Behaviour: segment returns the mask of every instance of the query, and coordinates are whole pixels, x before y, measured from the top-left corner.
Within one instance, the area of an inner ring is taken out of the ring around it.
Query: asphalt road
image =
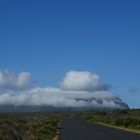
[[[60,130],[60,140],[140,140],[140,135],[138,134],[133,133],[120,130],[104,126],[93,124],[91,124],[87,122],[80,116],[73,116],[72,118],[66,119],[61,123]]]

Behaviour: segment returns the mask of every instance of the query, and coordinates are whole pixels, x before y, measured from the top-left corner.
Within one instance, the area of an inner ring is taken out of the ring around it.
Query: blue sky
[[[65,73],[71,70],[84,70],[94,72],[100,75],[105,82],[112,85],[112,91],[116,93],[133,108],[140,108],[140,91],[133,95],[128,92],[128,87],[140,87],[140,62],[139,64],[140,56],[140,2],[137,0],[134,1],[130,0],[123,0],[111,1],[113,0],[85,1],[57,1],[35,0],[1,0],[0,3],[0,69],[6,69],[18,72],[24,71],[28,71],[32,73],[34,79],[37,80],[39,86],[43,86],[47,85],[52,86],[56,86]]]

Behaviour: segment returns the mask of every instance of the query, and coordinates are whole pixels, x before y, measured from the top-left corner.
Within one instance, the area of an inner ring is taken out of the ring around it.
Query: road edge
[[[52,140],[60,140],[59,134],[59,130],[61,126],[62,120],[58,123],[58,125],[56,135]]]
[[[122,127],[111,125],[100,122],[92,122],[93,124],[101,125],[104,126],[117,129],[119,130],[123,130],[124,131],[133,133],[138,134],[140,134],[140,131],[136,130],[129,129]],[[90,123],[91,123],[91,122],[90,122]]]

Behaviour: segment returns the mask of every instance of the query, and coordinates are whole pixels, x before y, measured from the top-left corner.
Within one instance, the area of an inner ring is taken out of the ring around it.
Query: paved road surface
[[[133,133],[127,132],[120,130],[99,125],[91,124],[87,122],[80,116],[74,116],[71,118],[67,119],[63,121],[60,127],[60,140],[140,140],[140,136],[139,134],[135,134]]]

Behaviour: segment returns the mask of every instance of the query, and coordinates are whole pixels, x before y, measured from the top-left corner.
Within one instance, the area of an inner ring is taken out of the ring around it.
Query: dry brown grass
[[[59,140],[59,135],[57,135],[52,139],[55,140]]]

